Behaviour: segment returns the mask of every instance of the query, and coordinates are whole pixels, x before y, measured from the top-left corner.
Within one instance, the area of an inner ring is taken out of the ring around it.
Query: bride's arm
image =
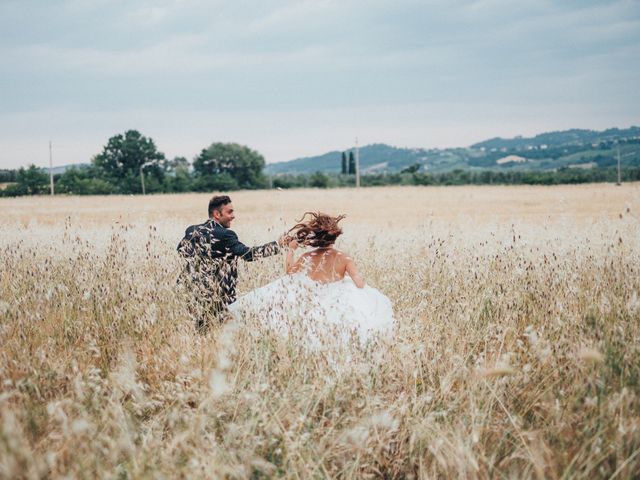
[[[294,261],[294,257],[295,251],[299,245],[295,239],[290,241],[288,245],[289,247],[286,258],[285,263],[285,273],[290,274],[298,272],[300,268],[300,261],[302,257],[296,261]]]
[[[364,279],[359,273],[354,261],[350,257],[346,256],[346,271],[349,275],[353,281],[355,285],[359,288],[364,288],[365,284],[366,283]]]

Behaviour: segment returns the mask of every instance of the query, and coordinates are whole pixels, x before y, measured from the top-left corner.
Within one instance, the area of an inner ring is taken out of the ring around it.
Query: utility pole
[[[141,182],[142,194],[145,195],[145,186],[144,179],[143,168],[144,164],[140,166],[140,176]]]
[[[157,165],[159,161],[155,160],[151,160],[143,163],[140,166],[140,177],[142,193],[144,195],[146,195],[145,184],[143,169],[148,166],[153,165]]]
[[[356,184],[356,188],[360,188],[360,173],[359,156],[359,152],[358,139],[356,136],[355,143],[355,162]]]
[[[621,186],[621,168],[620,151],[619,144],[617,144],[617,186]]]
[[[50,141],[49,144],[50,170],[50,193],[53,197],[54,193],[54,184],[53,177],[52,156],[52,141]]]

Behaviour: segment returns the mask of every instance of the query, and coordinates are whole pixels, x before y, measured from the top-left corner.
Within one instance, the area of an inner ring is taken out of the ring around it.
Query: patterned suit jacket
[[[185,271],[196,286],[203,290],[202,294],[213,296],[212,301],[226,305],[236,300],[237,262],[238,258],[249,261],[279,253],[278,243],[274,241],[261,246],[249,247],[240,242],[236,233],[211,219],[201,224],[189,226],[186,230],[183,239],[178,243],[177,251],[188,261]]]

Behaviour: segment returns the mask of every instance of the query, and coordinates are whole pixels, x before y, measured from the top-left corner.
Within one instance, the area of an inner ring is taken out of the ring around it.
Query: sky
[[[440,0],[228,0],[0,0],[0,168],[49,165],[49,145],[52,141],[53,165],[88,163],[112,136],[133,128],[150,138],[167,157],[183,156],[191,160],[212,142],[238,142],[260,152],[269,163],[351,148],[357,139],[359,144],[384,143],[400,147],[440,148],[465,146],[493,137],[529,136],[548,131],[576,128],[600,129],[640,125],[640,0]]]

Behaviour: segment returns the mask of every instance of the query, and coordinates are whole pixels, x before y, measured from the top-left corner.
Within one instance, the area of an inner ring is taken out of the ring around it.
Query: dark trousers
[[[187,292],[187,296],[189,313],[195,322],[195,327],[198,332],[204,334],[214,325],[222,324],[229,316],[227,305],[236,299],[231,298],[220,283],[210,277],[197,276],[186,273],[178,279],[178,283],[183,284]]]

